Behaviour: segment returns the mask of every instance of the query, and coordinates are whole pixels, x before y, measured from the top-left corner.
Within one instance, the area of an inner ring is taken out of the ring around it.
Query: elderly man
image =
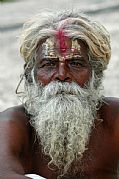
[[[119,155],[119,103],[118,99],[104,97],[102,83],[103,71],[106,69],[111,56],[110,39],[109,34],[103,26],[96,22],[79,13],[71,12],[41,13],[30,20],[24,25],[23,31],[21,37],[21,43],[20,52],[25,61],[24,72],[25,86],[24,91],[21,95],[23,103],[22,105],[8,109],[0,114],[0,179],[15,179],[40,178],[40,176],[49,179],[108,179],[118,179],[117,174]],[[25,175],[27,174],[38,174],[36,175]]]

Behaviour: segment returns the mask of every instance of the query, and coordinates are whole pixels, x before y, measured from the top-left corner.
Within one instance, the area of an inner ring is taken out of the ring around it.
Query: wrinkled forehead
[[[80,40],[75,38],[71,38],[65,35],[63,31],[59,31],[56,33],[57,34],[51,37],[48,37],[41,45],[40,43],[39,53],[40,57],[45,58],[51,58],[49,57],[56,58],[61,56],[65,57],[67,56],[71,58],[75,55],[75,56],[78,55],[82,56],[87,54],[87,46],[84,42]]]

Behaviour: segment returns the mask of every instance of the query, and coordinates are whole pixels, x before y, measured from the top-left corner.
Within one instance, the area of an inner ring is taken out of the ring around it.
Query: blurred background
[[[62,0],[12,0],[0,0],[0,112],[6,108],[10,107],[21,103],[15,93],[15,90],[20,78],[20,75],[23,71],[23,66],[24,62],[19,53],[19,38],[23,23],[29,18],[35,14],[39,12],[39,10],[44,9],[73,9],[79,9],[89,15],[94,19],[97,20],[103,24],[111,34],[112,56],[110,63],[107,70],[105,72],[104,82],[105,92],[105,96],[110,96],[119,97],[119,59],[118,61],[119,53],[119,43],[118,45],[119,39],[119,0]]]

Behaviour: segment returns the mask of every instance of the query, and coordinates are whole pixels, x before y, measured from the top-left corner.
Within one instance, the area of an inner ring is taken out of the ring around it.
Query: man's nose
[[[59,68],[55,79],[59,81],[66,82],[71,82],[72,81],[68,72],[68,70],[66,66],[65,62],[59,62]]]

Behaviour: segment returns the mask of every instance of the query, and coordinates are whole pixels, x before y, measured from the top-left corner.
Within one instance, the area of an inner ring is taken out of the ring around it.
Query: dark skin
[[[16,107],[10,108],[0,114],[0,179],[26,179],[29,177],[23,176],[27,173],[34,173],[42,176],[48,179],[56,179],[58,174],[58,173],[48,168],[47,164],[48,162],[47,157],[42,153],[40,144],[37,139],[35,129],[33,129],[29,122],[30,120],[30,114],[29,116],[22,105]],[[69,179],[118,179],[117,171],[119,156],[119,100],[115,98],[104,98],[104,101],[97,115],[97,119],[95,119],[95,125],[92,129],[91,135],[89,140],[88,149],[84,154],[82,160],[83,164],[82,167],[83,171],[82,173],[79,165],[79,174],[70,176]],[[64,61],[55,59],[55,63],[51,58],[50,62],[48,58],[43,61],[41,54],[42,49],[39,48],[37,61],[35,65],[35,78],[37,82],[41,82],[45,85],[52,81],[57,80],[64,82],[68,82],[75,81],[79,85],[83,87],[84,85],[89,79],[91,75],[91,68],[88,59],[88,54],[86,45],[80,41],[81,51],[81,58],[79,59],[80,63],[75,59],[64,59]]]

